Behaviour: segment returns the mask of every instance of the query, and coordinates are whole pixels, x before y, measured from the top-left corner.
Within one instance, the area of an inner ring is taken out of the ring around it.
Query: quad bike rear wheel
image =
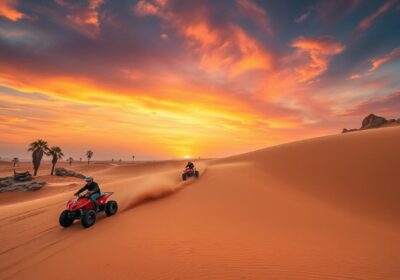
[[[71,217],[70,212],[69,210],[65,210],[60,214],[59,221],[60,225],[65,228],[71,226],[73,223],[74,219],[75,218]]]
[[[116,213],[118,209],[118,205],[116,201],[112,200],[110,201],[108,201],[105,206],[105,212],[107,216],[111,216],[115,214],[116,214]]]
[[[196,178],[200,177],[199,176],[199,171],[196,170],[194,176]]]
[[[182,180],[185,181],[186,181],[187,177],[185,173],[183,174],[182,175]]]
[[[87,228],[93,226],[96,221],[96,212],[93,210],[88,210],[82,215],[81,219],[81,223],[83,227]]]

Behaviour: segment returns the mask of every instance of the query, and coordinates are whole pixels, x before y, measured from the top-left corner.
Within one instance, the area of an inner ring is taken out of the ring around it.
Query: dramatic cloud
[[[367,27],[361,40],[345,40],[349,30],[353,30],[355,18],[365,18],[371,14],[370,4],[357,0],[318,1],[313,3],[251,0],[188,1],[184,0],[143,0],[131,1],[87,0],[77,1],[57,0],[23,1],[0,1],[0,128],[3,133],[0,145],[0,155],[14,151],[13,156],[23,157],[28,142],[40,136],[60,146],[75,158],[89,147],[96,150],[98,158],[122,158],[133,151],[140,158],[174,158],[186,155],[217,156],[247,151],[275,144],[339,131],[349,119],[359,121],[357,110],[349,111],[346,116],[336,114],[361,105],[367,99],[399,91],[400,86],[395,65],[382,71],[373,71],[398,57],[398,43],[400,36],[395,28],[400,24],[400,18],[381,17],[381,23],[387,28],[378,37]],[[298,23],[306,21],[307,25],[298,24],[293,20],[296,14]],[[372,70],[368,71],[370,61]],[[290,4],[290,13],[286,8]]]
[[[201,22],[200,24],[187,26],[181,33],[194,43],[194,49],[201,57],[201,67],[208,71],[215,72],[217,71],[222,72],[227,71],[229,76],[234,77],[253,70],[269,69],[271,66],[271,57],[256,41],[251,38],[238,26],[230,26],[228,30],[211,30],[210,27]]]
[[[328,65],[331,57],[335,55],[339,54],[344,50],[344,46],[342,44],[332,37],[326,36],[310,38],[305,38],[301,37],[292,42],[292,46],[298,50],[298,56],[301,61],[304,61],[303,65],[297,68],[298,73],[299,72],[301,77],[301,81],[307,81],[315,78],[321,75],[328,69]]]
[[[152,16],[156,15],[163,19],[175,30],[176,34],[185,38],[187,42],[187,46],[195,55],[199,56],[199,64],[200,68],[209,72],[224,72],[230,77],[236,77],[249,71],[260,70],[265,70],[271,68],[271,56],[269,52],[259,44],[256,40],[252,38],[239,26],[230,22],[225,22],[218,25],[213,24],[211,18],[210,11],[206,9],[198,10],[194,6],[192,10],[180,11],[187,15],[193,14],[193,17],[186,17],[179,12],[169,9],[167,2],[163,1],[139,1],[134,8],[135,13],[141,16]],[[238,0],[239,8],[263,27],[268,33],[272,33],[264,10],[253,2],[248,0]]]
[[[23,18],[24,18],[24,14],[18,11],[17,8],[18,4],[17,0],[4,0],[0,1],[0,16],[12,21],[17,21]]]

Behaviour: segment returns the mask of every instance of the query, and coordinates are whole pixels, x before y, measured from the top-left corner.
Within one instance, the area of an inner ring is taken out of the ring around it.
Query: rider
[[[194,164],[193,163],[189,161],[186,166],[185,168],[193,169],[194,168]]]
[[[87,176],[85,177],[86,185],[82,187],[79,191],[74,194],[77,195],[78,195],[86,190],[88,191],[89,198],[93,203],[97,212],[99,211],[99,206],[97,202],[97,200],[101,195],[100,189],[97,183],[93,181],[93,177],[89,176]]]

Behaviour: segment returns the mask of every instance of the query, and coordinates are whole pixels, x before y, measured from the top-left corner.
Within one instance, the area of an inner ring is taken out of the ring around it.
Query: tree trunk
[[[90,158],[88,158],[88,166],[89,164]]]
[[[43,150],[39,149],[37,150],[35,150],[32,154],[32,159],[34,170],[34,176],[37,176],[37,172],[40,166],[41,160],[43,156]]]
[[[55,166],[57,162],[58,156],[57,155],[53,155],[52,164],[51,175],[55,174],[54,173]]]

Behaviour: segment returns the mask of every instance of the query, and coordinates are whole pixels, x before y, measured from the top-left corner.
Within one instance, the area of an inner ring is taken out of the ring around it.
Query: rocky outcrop
[[[33,180],[33,176],[28,172],[18,173],[14,171],[14,176],[0,178],[0,192],[18,191],[22,192],[27,191],[35,191],[41,189],[46,183],[42,181],[35,181]]]
[[[392,119],[388,120],[383,117],[375,115],[376,114],[371,114],[369,115],[363,119],[361,128],[359,129],[349,129],[343,128],[342,133],[344,133],[361,130],[376,128],[379,128],[388,125],[396,125],[400,124],[400,118],[396,120],[397,119]]]
[[[374,128],[378,128],[387,123],[388,121],[383,117],[377,116],[373,114],[371,114],[364,118],[363,122],[362,120],[362,125],[360,129],[367,129]]]
[[[85,177],[85,175],[75,172],[71,170],[68,170],[64,168],[56,168],[55,170],[55,174],[58,176],[64,176],[74,177],[82,179],[86,178]]]
[[[19,173],[14,170],[14,180],[20,182],[31,181],[33,180],[33,176],[29,173],[29,171]]]

